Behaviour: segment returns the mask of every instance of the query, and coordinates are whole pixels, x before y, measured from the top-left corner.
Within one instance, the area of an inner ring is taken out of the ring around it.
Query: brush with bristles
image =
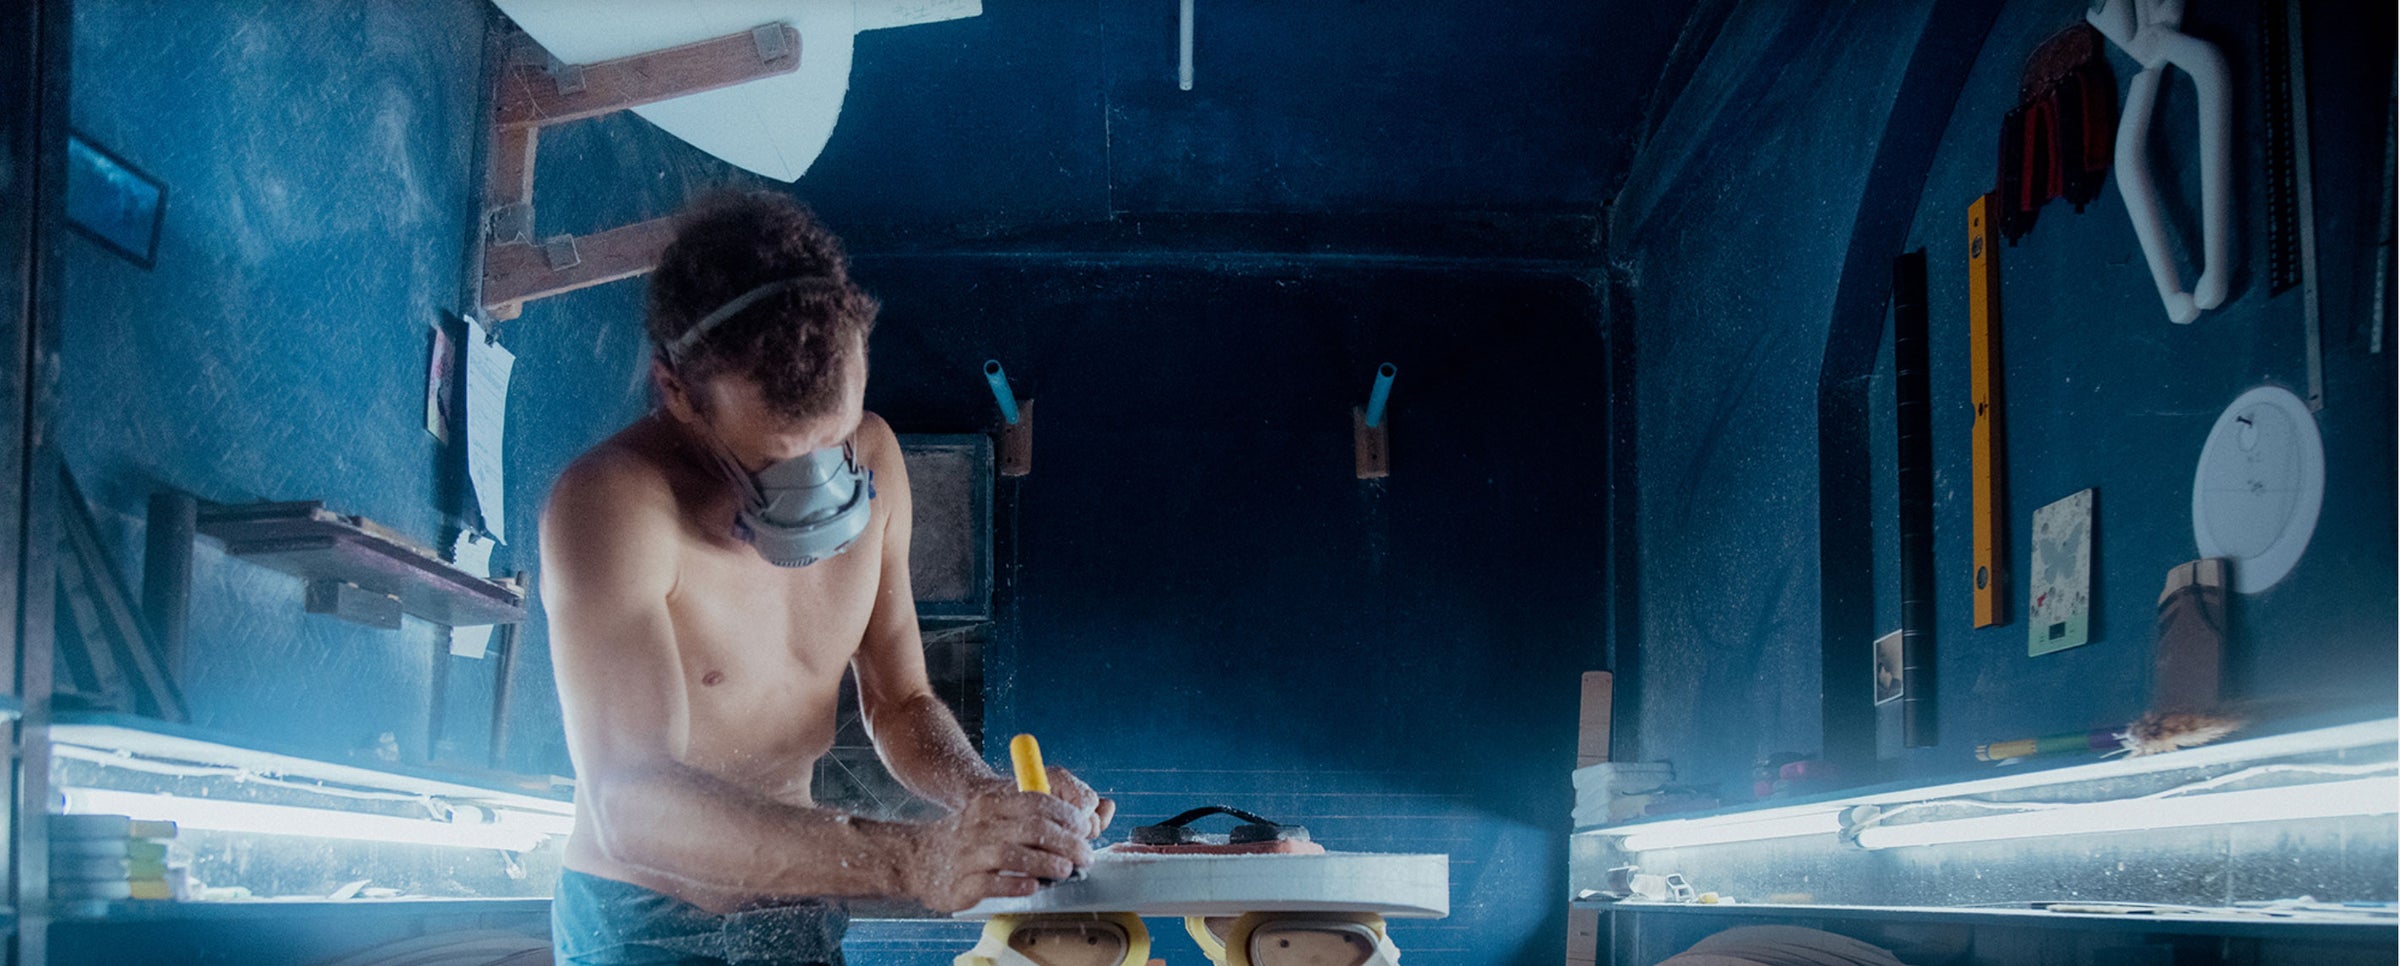
[[[2210,744],[2234,733],[2249,723],[2241,718],[2222,714],[2191,712],[2166,712],[2152,711],[2141,716],[2116,735],[2122,748],[2110,755],[2122,754],[2128,757],[2142,757]]]

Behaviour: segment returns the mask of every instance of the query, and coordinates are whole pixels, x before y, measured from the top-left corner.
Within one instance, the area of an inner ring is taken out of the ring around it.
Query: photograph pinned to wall
[[[2040,509],[2033,515],[2029,592],[2029,656],[2038,656],[2082,645],[2090,641],[2092,542],[2096,489],[2085,489]]]
[[[1879,637],[1874,643],[1874,704],[1881,705],[1899,700],[1903,696],[1902,647],[1903,631],[1896,630]]]
[[[154,266],[166,198],[166,186],[121,158],[75,133],[69,136],[64,210],[70,227],[147,270]]]

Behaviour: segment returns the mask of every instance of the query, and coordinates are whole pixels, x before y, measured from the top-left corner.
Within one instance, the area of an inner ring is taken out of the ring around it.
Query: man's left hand
[[[1097,839],[1113,821],[1116,809],[1114,801],[1099,795],[1093,788],[1063,767],[1049,766],[1045,769],[1050,786],[1050,794],[1071,806],[1085,819],[1087,826],[1079,831],[1087,841]],[[1012,791],[1017,789],[1015,779],[995,776],[990,781],[991,787]]]
[[[1051,766],[1046,769],[1052,794],[1076,809],[1089,824],[1084,836],[1086,840],[1097,839],[1112,822],[1115,812],[1114,801],[1101,796],[1086,783],[1061,766]]]

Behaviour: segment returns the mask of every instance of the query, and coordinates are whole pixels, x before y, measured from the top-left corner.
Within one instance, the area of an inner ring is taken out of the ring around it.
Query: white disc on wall
[[[2325,475],[2323,447],[2314,416],[2298,396],[2278,386],[2260,386],[2243,393],[2219,416],[2204,445],[2195,475],[2192,504],[2194,534],[2202,556],[2232,558],[2234,590],[2246,594],[2259,593],[2281,581],[2299,561],[2312,535],[2322,506]]]

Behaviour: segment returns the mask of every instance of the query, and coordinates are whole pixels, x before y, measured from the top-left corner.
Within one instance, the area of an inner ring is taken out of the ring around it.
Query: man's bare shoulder
[[[860,446],[872,450],[885,450],[898,451],[898,441],[895,432],[884,418],[871,411],[863,411],[857,433],[857,438]]]
[[[562,526],[578,530],[597,525],[612,528],[643,522],[672,522],[675,512],[674,463],[656,428],[645,419],[601,442],[571,462],[555,481],[544,509],[545,529]]]
[[[599,612],[635,601],[666,599],[677,580],[676,554],[658,552],[676,537],[679,521],[670,451],[661,446],[654,427],[646,420],[615,435],[576,459],[562,472],[541,512],[540,543],[545,593],[553,602],[579,600]]]
[[[905,471],[900,443],[895,432],[883,418],[872,412],[863,412],[855,437],[861,460],[865,465],[884,475],[904,475]]]

